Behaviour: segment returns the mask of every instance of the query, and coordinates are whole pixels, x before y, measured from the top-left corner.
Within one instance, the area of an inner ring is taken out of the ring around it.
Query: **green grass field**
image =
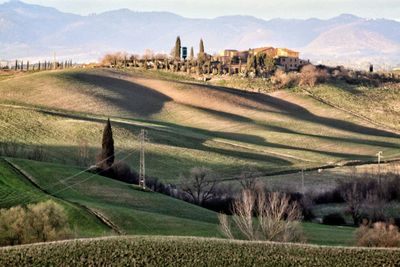
[[[18,205],[25,205],[33,203],[36,203],[52,199],[63,206],[67,213],[71,227],[77,236],[84,237],[89,237],[107,235],[110,233],[110,229],[96,219],[97,218],[80,207],[62,199],[53,197],[45,193],[40,189],[35,187],[25,178],[10,166],[7,162],[0,158],[0,208],[7,208]]]
[[[31,175],[38,186],[55,197],[84,206],[102,215],[111,221],[122,233],[135,234],[181,235],[204,236],[219,236],[216,213],[212,212],[200,207],[183,202],[179,200],[156,193],[142,191],[131,185],[89,173],[82,173],[76,176],[72,176],[82,170],[72,167],[25,160],[12,159],[11,161]]]
[[[230,241],[218,239],[200,238],[164,237],[155,236],[151,237],[137,236],[135,237],[118,237],[58,242],[47,244],[39,244],[27,246],[0,248],[0,265],[7,266],[99,266],[231,266],[334,266],[338,267],[357,266],[398,266],[400,262],[400,249],[371,249],[349,248],[337,248],[277,243],[259,242]]]
[[[43,201],[50,198],[54,199],[66,208],[70,221],[71,226],[75,229],[77,236],[99,236],[115,234],[112,230],[87,211],[94,211],[111,222],[122,234],[204,236],[209,237],[222,237],[218,227],[217,213],[156,193],[142,191],[131,185],[89,173],[80,173],[81,169],[70,166],[9,158],[8,160],[17,166],[30,176],[34,183],[39,186],[41,190],[35,187],[25,178],[16,172],[4,160],[0,161],[0,192],[12,192],[17,189],[21,190],[8,196],[1,195],[0,202],[0,208],[5,208],[16,205],[23,205]],[[303,227],[308,242],[323,245],[352,245],[352,241],[354,228],[348,227],[338,227],[322,225],[311,223],[304,223]]]

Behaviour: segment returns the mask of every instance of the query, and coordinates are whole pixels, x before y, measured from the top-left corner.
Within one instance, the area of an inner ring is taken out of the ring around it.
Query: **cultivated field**
[[[61,266],[66,266],[70,265],[81,266],[103,265],[108,266],[338,266],[363,266],[398,266],[400,262],[400,249],[370,249],[348,248],[335,248],[264,242],[229,241],[218,239],[168,237],[149,237],[137,236],[135,237],[122,237],[69,241],[4,248],[0,248],[0,265],[9,266],[40,266],[44,265]]]
[[[336,164],[357,160],[362,161],[375,160],[375,154],[379,151],[384,151],[385,160],[400,157],[399,136],[387,129],[381,129],[376,125],[342,110],[334,108],[298,91],[280,91],[269,94],[256,94],[230,88],[218,87],[196,82],[189,79],[154,71],[122,71],[106,69],[72,70],[36,73],[0,81],[1,123],[4,129],[3,142],[12,141],[29,145],[41,143],[49,155],[48,159],[56,162],[74,164],[81,139],[88,141],[93,157],[99,149],[102,127],[106,117],[113,117],[116,144],[121,156],[138,147],[137,134],[142,127],[150,129],[148,151],[148,173],[165,181],[176,182],[181,174],[196,166],[206,166],[217,172],[221,179],[231,179],[246,166],[254,167],[265,174],[288,170]],[[138,166],[138,152],[127,159],[131,166]],[[397,100],[398,94],[391,94],[390,99]],[[389,116],[386,123],[393,121]],[[358,105],[358,97],[353,104]]]

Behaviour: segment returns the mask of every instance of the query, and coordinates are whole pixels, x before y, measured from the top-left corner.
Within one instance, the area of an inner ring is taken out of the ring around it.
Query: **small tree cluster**
[[[50,200],[49,201],[36,204],[31,204],[26,207],[18,206],[7,209],[0,210],[0,245],[15,245],[38,242],[42,242],[65,239],[72,236],[72,232],[69,227],[67,216],[62,206]]]
[[[367,223],[360,226],[355,235],[356,237],[356,241],[358,246],[369,247],[400,247],[400,233],[398,227],[393,224],[381,222],[378,222],[371,225]]]

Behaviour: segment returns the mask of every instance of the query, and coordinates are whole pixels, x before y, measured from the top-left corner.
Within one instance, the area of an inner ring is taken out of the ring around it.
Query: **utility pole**
[[[144,189],[146,188],[145,175],[145,144],[147,140],[147,131],[143,129],[142,129],[139,135],[140,145],[140,165],[139,182],[139,186],[140,186]]]
[[[378,183],[380,187],[381,185],[381,168],[380,166],[381,160],[383,153],[384,152],[380,151],[375,155],[378,157]]]
[[[304,178],[304,170],[303,168],[301,172],[302,178],[302,191],[303,197],[305,193]]]

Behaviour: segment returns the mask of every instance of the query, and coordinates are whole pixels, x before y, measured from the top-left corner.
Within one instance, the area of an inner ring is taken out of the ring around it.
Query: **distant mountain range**
[[[105,52],[116,51],[126,51],[130,53],[141,53],[148,48],[159,52],[163,51],[169,53],[175,41],[176,36],[180,35],[184,46],[197,48],[200,38],[204,39],[207,52],[215,53],[226,48],[245,49],[252,47],[267,46],[286,47],[300,51],[303,57],[318,62],[337,64],[367,64],[369,61],[382,66],[387,65],[396,66],[400,64],[400,22],[383,19],[367,19],[345,14],[326,20],[312,18],[307,20],[293,19],[280,19],[264,20],[249,16],[228,16],[211,19],[192,19],[166,12],[136,12],[126,9],[117,10],[94,15],[83,16],[62,12],[52,8],[28,4],[15,0],[0,5],[0,59],[41,59],[52,58],[54,53],[61,58],[71,58],[77,61],[97,61]]]

